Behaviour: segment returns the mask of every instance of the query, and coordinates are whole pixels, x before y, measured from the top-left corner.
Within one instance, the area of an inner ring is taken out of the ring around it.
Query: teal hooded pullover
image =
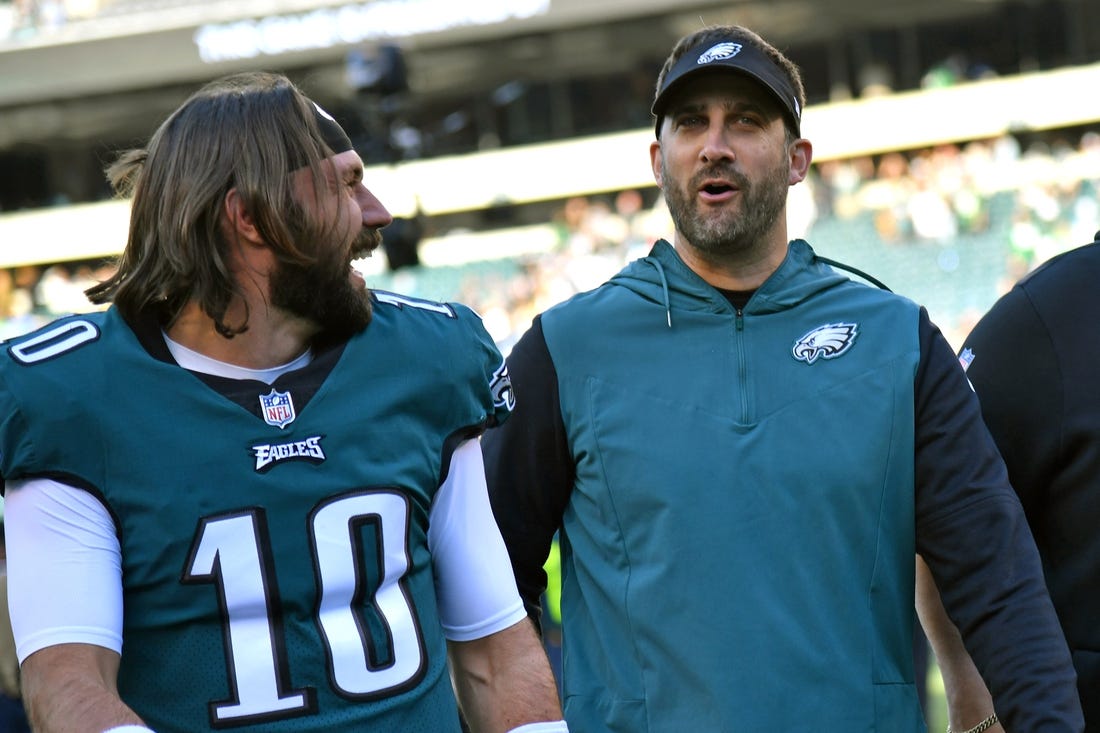
[[[919,359],[918,306],[902,297],[856,283],[816,260],[809,245],[796,239],[779,269],[758,289],[741,312],[686,266],[665,241],[603,286],[548,311],[541,317],[545,339],[558,375],[561,410],[576,466],[576,481],[563,520],[564,695],[570,729],[582,731],[867,731],[916,732],[924,729],[913,678],[912,641],[914,570],[914,376]]]

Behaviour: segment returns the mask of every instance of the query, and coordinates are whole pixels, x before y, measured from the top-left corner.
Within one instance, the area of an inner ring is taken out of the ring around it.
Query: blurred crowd
[[[977,241],[990,250],[981,274],[992,283],[985,306],[1030,269],[1061,251],[1088,242],[1100,227],[1100,131],[1084,129],[1022,139],[1012,135],[960,145],[944,145],[925,150],[816,163],[807,181],[793,188],[788,203],[789,236],[806,238],[820,253],[849,262],[854,251],[872,274],[890,268],[890,260],[906,253],[925,253],[949,270],[955,248]],[[534,253],[503,260],[477,261],[451,266],[456,272],[452,279],[428,278],[430,264],[379,274],[371,285],[433,299],[465,301],[482,314],[491,333],[505,351],[526,328],[535,314],[577,292],[595,287],[632,259],[645,255],[654,240],[669,236],[673,227],[658,191],[651,189],[568,199],[546,225],[554,230],[553,245]],[[83,290],[107,275],[109,266],[98,263],[63,263],[0,270],[0,339],[22,333],[58,314],[89,310]],[[966,312],[932,312],[953,343],[959,343],[982,308],[973,306]],[[902,280],[890,286],[921,301],[919,286]]]
[[[864,240],[847,243],[842,252],[859,251],[863,262],[879,263],[885,269],[901,249],[919,250],[948,270],[956,256],[950,248],[973,241],[967,235],[982,235],[992,258],[984,272],[993,282],[985,307],[1033,267],[1063,250],[1089,242],[1100,228],[1100,132],[1089,130],[1069,136],[1062,133],[1023,144],[1013,135],[961,145],[945,145],[908,154],[898,152],[816,164],[806,182],[792,189],[788,202],[789,236],[807,239],[822,254],[836,257],[834,236]],[[634,258],[645,255],[653,241],[672,232],[671,221],[660,197],[647,207],[640,192],[628,191],[609,196],[575,198],[565,203],[555,220],[558,245],[554,249],[522,260],[510,277],[495,269],[486,274],[471,269],[457,293],[421,293],[438,299],[453,296],[481,311],[495,338],[506,348],[527,328],[533,315],[575,293],[594,287]],[[981,309],[972,308],[964,312],[932,313],[954,345],[960,344]],[[920,301],[920,286],[904,281],[890,284],[898,291]]]
[[[99,12],[100,0],[14,0],[10,2],[0,2],[0,39],[7,37],[18,39],[27,39],[43,33],[51,33],[61,28],[71,19],[90,17]]]
[[[89,20],[111,14],[117,15],[140,10],[154,10],[173,5],[187,4],[188,0],[0,0],[0,40],[7,38],[24,40],[55,33],[71,22]]]
[[[961,145],[943,145],[911,155],[893,152],[874,159],[870,157],[830,161],[815,167],[813,210],[806,216],[811,223],[818,212],[847,220],[864,212],[871,212],[879,239],[888,244],[920,242],[950,242],[962,234],[986,231],[991,225],[991,207],[995,193],[1013,192],[1011,246],[1025,271],[1071,243],[1090,239],[1100,223],[1097,189],[1100,172],[1100,133],[1088,129],[1073,140],[1064,133],[1033,140],[1025,147],[1012,135]]]
[[[0,269],[0,340],[24,333],[46,323],[57,315],[86,312],[95,308],[84,295],[83,290],[109,276],[111,266],[103,263],[97,267],[87,263],[60,263],[46,266],[28,265],[10,269]]]

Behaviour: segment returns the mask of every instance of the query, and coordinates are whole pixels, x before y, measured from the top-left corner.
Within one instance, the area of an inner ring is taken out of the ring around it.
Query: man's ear
[[[263,240],[257,229],[252,215],[239,192],[236,188],[232,188],[226,193],[223,203],[224,224],[228,234],[237,239],[256,244],[262,244]]]
[[[663,166],[661,156],[661,145],[659,139],[651,142],[650,148],[651,164],[654,179],[658,188],[663,189]]]
[[[804,180],[808,174],[812,160],[812,145],[809,140],[803,139],[799,139],[790,145],[790,169],[789,184],[793,185]]]

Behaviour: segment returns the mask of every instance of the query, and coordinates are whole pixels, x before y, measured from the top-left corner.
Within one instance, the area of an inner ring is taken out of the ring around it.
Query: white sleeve
[[[50,646],[66,643],[85,643],[103,647],[122,653],[122,607],[121,553],[114,523],[105,506],[88,492],[48,479],[7,481],[4,505],[4,523],[8,561],[9,606],[17,653],[20,663],[34,652]]]
[[[514,625],[527,616],[518,593],[508,554],[490,507],[480,443],[474,438],[463,443],[454,451],[445,482],[438,492],[430,512],[428,542],[432,554],[439,614],[445,637],[452,641],[468,641],[485,637]]]

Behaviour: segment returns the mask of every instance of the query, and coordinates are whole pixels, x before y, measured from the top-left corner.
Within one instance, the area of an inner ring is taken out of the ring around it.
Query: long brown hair
[[[316,259],[314,249],[301,245],[325,238],[332,223],[310,222],[292,196],[289,175],[292,168],[310,165],[317,191],[324,187],[320,161],[333,153],[325,147],[309,101],[286,76],[262,72],[247,72],[212,81],[188,98],[157,130],[145,148],[125,152],[106,171],[118,195],[132,198],[129,236],[113,277],[85,291],[93,303],[113,302],[127,318],[151,310],[169,325],[188,301],[195,300],[227,338],[247,329],[247,313],[242,324],[226,324],[225,315],[238,286],[230,269],[226,237],[222,225],[224,200],[231,189],[237,189],[261,236],[280,260],[305,265]]]

